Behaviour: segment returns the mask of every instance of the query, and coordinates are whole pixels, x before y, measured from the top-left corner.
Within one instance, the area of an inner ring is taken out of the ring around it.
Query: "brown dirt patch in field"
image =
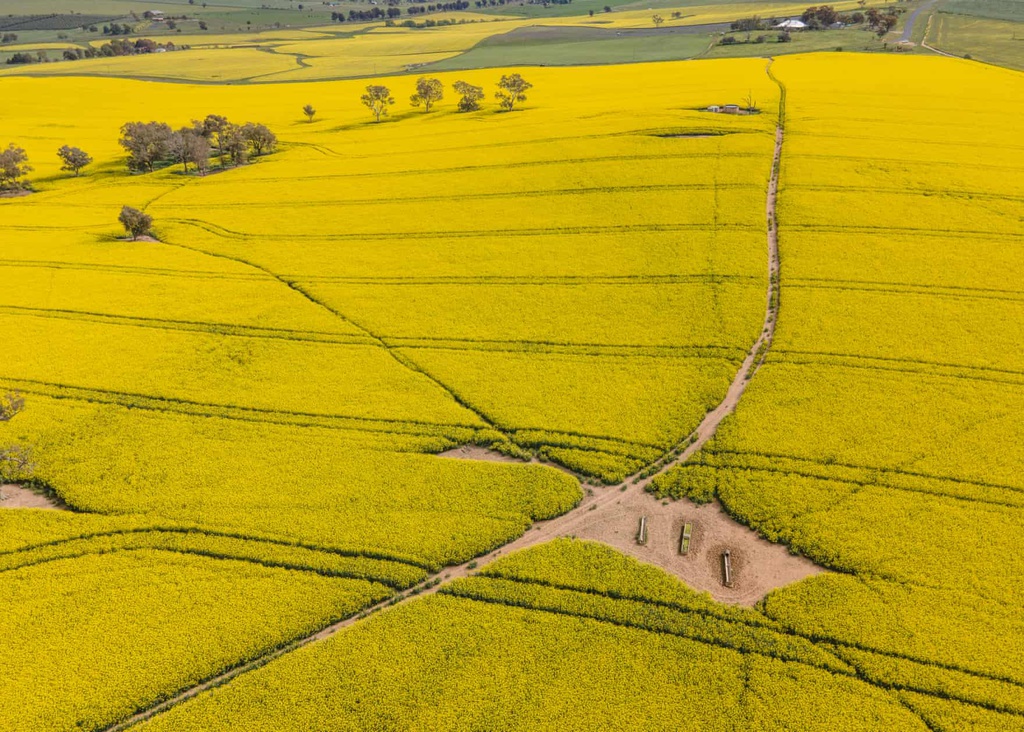
[[[438,454],[439,457],[467,460],[472,460],[492,462],[517,462],[522,463],[523,461],[488,448],[472,445],[464,445]]]
[[[3,484],[0,488],[0,509],[21,508],[27,508],[61,510],[60,506],[46,496],[34,492],[19,485]]]
[[[701,506],[685,500],[664,502],[639,491],[627,491],[619,499],[588,512],[572,533],[579,538],[602,542],[641,561],[657,566],[681,579],[695,589],[708,591],[714,599],[725,603],[752,606],[772,590],[825,571],[809,560],[791,554],[785,546],[769,542],[728,516],[717,502]],[[724,587],[722,567],[722,552],[730,550],[733,579],[733,588]],[[692,523],[689,553],[684,556],[678,553],[684,523]],[[646,546],[636,542],[640,519],[647,516],[648,538]]]

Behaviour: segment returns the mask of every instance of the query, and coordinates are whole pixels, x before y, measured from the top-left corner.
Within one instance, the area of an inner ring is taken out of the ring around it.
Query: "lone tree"
[[[152,222],[152,217],[140,210],[124,205],[118,218],[133,241],[137,240],[139,236],[145,235],[149,233]]]
[[[456,81],[453,85],[454,91],[461,96],[457,107],[460,112],[469,112],[478,110],[485,95],[482,87],[476,86],[463,81]]]
[[[254,158],[272,152],[276,146],[277,142],[277,137],[266,125],[251,122],[245,124],[241,129],[241,134],[246,141]]]
[[[28,158],[24,149],[16,146],[12,143],[6,150],[0,151],[0,191],[7,190],[20,190],[27,187],[27,181],[22,179],[33,169],[28,163]]]
[[[443,97],[443,85],[441,81],[435,78],[420,77],[416,84],[416,93],[411,96],[410,101],[413,107],[418,107],[424,105],[424,112],[430,112],[431,108],[435,102],[440,101]]]
[[[652,21],[655,27],[660,27],[664,21],[664,20],[660,15],[656,14],[652,16]]]
[[[56,152],[63,163],[61,169],[65,171],[72,172],[78,177],[82,169],[93,162],[93,158],[80,148],[64,145]]]
[[[522,78],[520,74],[515,73],[510,75],[503,75],[498,84],[499,90],[495,95],[499,102],[501,109],[505,111],[512,111],[517,102],[523,102],[527,99],[525,92],[534,86]]]
[[[386,116],[388,112],[387,107],[395,103],[388,88],[381,85],[370,85],[366,87],[366,93],[361,96],[361,100],[364,105],[370,109],[374,116],[376,122],[379,122],[382,116]]]
[[[316,114],[316,109],[310,104],[306,104],[303,108],[303,113],[308,117],[308,122],[312,122]]]

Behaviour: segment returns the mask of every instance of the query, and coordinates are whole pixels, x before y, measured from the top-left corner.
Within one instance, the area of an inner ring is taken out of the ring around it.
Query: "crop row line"
[[[912,364],[925,366],[989,372],[1010,376],[1024,376],[1024,371],[984,366],[973,366],[964,364],[891,356],[880,356],[846,353],[839,353],[823,351],[809,351],[779,348],[775,353],[784,354],[831,357],[850,359]]]
[[[645,286],[692,284],[737,284],[741,285],[760,284],[763,278],[751,275],[691,273],[692,274],[604,275],[577,276],[565,275],[539,276],[535,275],[454,276],[394,277],[389,276],[371,277],[290,274],[284,275],[288,280],[308,284],[380,285],[385,286],[447,286],[451,285],[488,286],[581,286],[602,285]]]
[[[625,130],[621,132],[603,132],[591,134],[570,134],[547,137],[537,137],[527,140],[511,140],[501,141],[489,140],[475,144],[463,143],[445,147],[435,146],[429,148],[431,154],[442,156],[446,153],[457,153],[464,158],[466,150],[491,149],[510,147],[524,149],[532,145],[551,145],[557,148],[569,141],[574,142],[591,139],[605,140],[611,137],[639,137],[651,140],[653,145],[655,139],[666,143],[665,138],[659,138],[643,132],[638,134],[636,130]],[[392,149],[385,153],[372,153],[343,155],[326,145],[315,145],[331,151],[332,155],[343,158],[347,161],[358,160],[378,160],[382,158],[394,159]],[[685,156],[690,157],[706,158],[710,157],[717,158],[723,155],[717,148],[704,155],[690,153]],[[431,140],[436,144],[436,138],[424,132],[420,137]],[[752,156],[755,154],[741,154],[725,152],[724,155],[739,155]],[[559,163],[572,162],[570,158],[557,159]],[[515,163],[495,167],[507,168]],[[672,154],[652,157],[667,158]],[[717,138],[711,142],[719,142]]]
[[[963,299],[968,300],[991,300],[1013,302],[1024,302],[1024,292],[1018,292],[1008,291],[1002,294],[962,291],[947,291],[937,287],[926,288],[906,287],[874,287],[850,285],[838,283],[834,284],[816,283],[787,282],[788,289],[822,290],[829,291],[847,291],[901,295],[901,296],[914,295],[922,297]]]
[[[374,232],[339,234],[335,233],[310,234],[306,233],[290,233],[284,234],[235,231],[200,219],[170,217],[162,220],[203,229],[221,238],[234,239],[284,240],[361,241],[427,240],[492,237],[506,239],[510,233],[504,229],[450,230],[433,232],[420,230],[387,232]],[[705,224],[655,224],[574,226],[533,228],[517,228],[514,236],[563,236],[579,234],[618,234],[662,232],[673,233],[687,231],[706,231]],[[730,230],[757,231],[758,227],[753,224],[731,223]]]
[[[691,641],[732,651],[742,655],[751,654],[791,663],[797,663],[826,673],[846,676],[887,691],[910,691],[937,698],[954,700],[972,706],[1024,718],[1024,711],[988,701],[966,697],[954,693],[942,692],[911,684],[879,681],[865,674],[853,663],[842,659],[855,671],[847,671],[839,667],[829,667],[796,657],[777,656],[769,652],[744,647],[740,644],[732,643],[720,638],[701,637],[696,634],[670,628],[659,628],[632,621],[600,614],[567,609],[553,604],[544,606],[531,604],[506,598],[484,597],[449,586],[439,590],[443,594],[476,602],[480,602],[575,618],[580,618],[653,633],[683,638]]]
[[[978,298],[987,295],[1024,295],[1024,290],[975,287],[971,287],[960,285],[948,285],[883,281],[857,280],[847,280],[835,278],[811,277],[789,277],[786,284],[791,287],[811,287],[819,284],[823,285],[853,289],[905,292],[914,292],[915,290],[930,291],[934,290],[947,291],[952,294],[965,293],[971,294],[978,293]]]
[[[661,184],[602,186],[548,189],[507,190],[487,192],[458,194],[458,202],[476,200],[536,198],[592,195],[602,194],[695,191],[711,192],[717,188],[758,191],[764,186],[752,182],[748,183],[698,184]],[[451,202],[453,198],[451,193],[425,196],[405,196],[393,195],[383,199],[379,197],[365,198],[346,198],[311,200],[291,200],[287,202],[259,203],[264,209],[283,208],[364,207],[368,205],[401,205],[413,203]],[[252,205],[252,201],[239,201],[210,203],[204,202],[203,209],[235,209],[241,205]],[[64,204],[70,207],[94,208],[89,204]]]
[[[52,308],[40,308],[5,305],[0,305],[0,313],[14,316],[89,322],[106,325],[186,332],[197,332],[236,337],[278,340],[329,345],[378,347],[377,343],[363,335],[264,327],[239,324],[153,318],[140,316],[130,316]]]
[[[889,373],[922,374],[936,378],[994,383],[1012,386],[1024,386],[1024,380],[1012,378],[1017,372],[1011,372],[1005,379],[981,374],[961,373],[944,373],[935,369],[943,367],[929,365],[923,362],[905,361],[908,367],[902,368],[877,364],[855,363],[843,363],[829,358],[869,359],[873,357],[851,355],[847,356],[836,356],[829,354],[821,354],[819,358],[810,353],[804,358],[798,358],[794,352],[787,353],[780,352],[772,357],[772,363],[786,363],[796,365],[826,365],[833,368],[852,369]],[[956,366],[947,368],[970,370],[980,370],[985,367]],[[914,364],[918,364],[925,368],[909,368]]]
[[[458,351],[509,353],[538,353],[570,359],[574,357],[597,358],[654,358],[684,360],[723,360],[731,362],[742,361],[742,353],[738,354],[739,348],[698,345],[666,346],[637,344],[633,345],[623,344],[609,345],[581,343],[552,344],[530,340],[502,342],[476,341],[469,339],[447,339],[422,343],[416,338],[386,338],[387,342],[397,348],[406,350]]]
[[[788,183],[785,187],[787,191],[833,192],[838,193],[852,192],[893,195],[912,196],[916,195],[928,197],[963,198],[1017,202],[1024,202],[1024,196],[996,193],[966,189],[945,189],[921,188],[905,186],[901,187],[826,185]]]
[[[944,147],[959,147],[982,151],[990,154],[1002,150],[1024,150],[1024,145],[1004,145],[995,146],[988,142],[972,142],[951,140],[947,138],[930,140],[916,136],[905,138],[885,134],[884,139],[896,146],[901,142]],[[814,133],[806,133],[817,139],[836,139],[844,141],[855,140],[862,140],[872,142],[878,142],[881,138],[877,136],[833,133],[822,131],[828,127],[816,126]],[[873,118],[861,118],[864,122],[873,123],[881,121]],[[949,110],[956,114],[962,114],[963,109]],[[920,130],[920,125],[914,124],[915,131]],[[851,121],[850,117],[843,117],[844,121]],[[892,108],[887,108],[888,113],[892,112]],[[800,131],[796,133],[797,137],[801,135]],[[942,127],[943,132],[949,129]],[[873,159],[877,162],[877,158]]]
[[[844,484],[864,488],[891,489],[899,491],[924,495],[947,498],[970,503],[978,503],[1014,509],[1024,509],[1024,501],[1005,501],[976,497],[972,497],[939,490],[930,490],[923,488],[917,488],[889,483],[865,480],[858,480],[834,476],[817,474],[813,472],[737,464],[738,465],[719,465],[707,466],[720,470],[745,471],[783,475],[791,475],[834,483]],[[1015,493],[1024,493],[1024,488],[1003,488],[994,490],[1003,490]],[[799,517],[795,514],[793,518]]]
[[[89,532],[70,537],[26,545],[16,549],[0,551],[0,557],[9,557],[62,546],[67,544],[105,538],[116,538],[150,534],[158,535],[167,534],[186,537],[191,536],[209,537],[270,545],[288,549],[299,549],[334,556],[357,559],[367,559],[398,564],[426,571],[437,571],[436,565],[420,559],[364,549],[348,549],[319,546],[298,541],[285,540],[200,527],[183,527],[171,525]]]
[[[76,271],[100,272],[105,274],[159,276],[186,279],[203,279],[248,282],[270,282],[274,279],[267,275],[254,273],[232,273],[198,270],[178,270],[172,269],[77,262],[66,262],[38,260],[0,259],[0,267],[11,268],[46,269]]]
[[[902,233],[935,237],[950,235],[970,235],[982,238],[999,238],[1008,237],[1016,239],[1024,238],[1024,232],[1014,231],[1003,231],[941,228],[937,226],[923,227],[888,225],[875,226],[862,224],[838,225],[837,224],[787,223],[787,228],[793,229],[803,233],[807,232],[846,233],[879,233],[898,234]]]
[[[0,383],[14,390],[59,399],[65,398],[80,401],[122,405],[133,408],[216,417],[233,418],[236,412],[250,417],[245,421],[261,422],[287,418],[323,420],[329,423],[351,421],[364,426],[358,430],[374,432],[378,431],[398,434],[423,435],[437,434],[417,432],[414,428],[428,428],[478,431],[482,428],[480,424],[440,423],[408,419],[363,417],[351,415],[329,414],[271,409],[194,401],[176,397],[149,395],[19,378],[0,376]],[[304,426],[328,427],[332,425],[314,422]],[[375,430],[371,425],[385,425],[389,429]],[[405,432],[397,431],[396,426],[412,428]],[[357,429],[339,423],[338,429]],[[267,416],[266,420],[258,419],[259,416]]]
[[[47,565],[54,562],[78,559],[89,556],[99,556],[148,551],[155,551],[227,561],[238,561],[268,568],[283,569],[314,574],[321,576],[343,579],[361,580],[382,585],[393,590],[404,590],[411,586],[389,578],[379,578],[356,572],[316,567],[297,563],[262,559],[257,557],[231,554],[193,548],[176,548],[161,546],[144,547],[117,547],[89,550],[73,553],[43,557],[36,560],[0,568],[0,574]]]
[[[1024,682],[1010,677],[987,673],[956,665],[903,653],[885,650],[817,633],[802,633],[783,625],[779,621],[762,614],[756,619],[742,612],[731,613],[711,607],[703,609],[631,593],[621,593],[613,591],[602,591],[592,588],[533,578],[525,578],[496,569],[486,569],[479,575],[485,578],[494,578],[525,585],[532,585],[615,600],[627,600],[666,609],[685,614],[691,614],[727,623],[740,624],[807,641],[812,644],[826,643],[832,645],[942,669],[962,673],[986,680],[1004,683],[1024,689]]]
[[[1011,491],[1023,491],[1024,487],[948,476],[942,476],[890,467],[864,465],[835,461],[828,462],[810,457],[779,453],[723,449],[719,447],[711,446],[706,449],[712,457],[729,456],[734,456],[738,457],[749,456],[771,460],[785,460],[808,463],[828,468],[836,467],[878,473],[886,473],[938,481],[962,483],[988,488],[993,488]],[[713,463],[708,466],[714,467]]]
[[[455,173],[471,173],[476,171],[515,170],[526,168],[563,167],[567,165],[584,166],[588,163],[621,163],[626,164],[636,162],[675,160],[732,158],[739,160],[761,159],[762,155],[758,153],[736,152],[726,152],[711,154],[695,154],[678,153],[639,155],[614,155],[541,160],[462,166],[454,166],[423,169],[406,169],[386,172],[389,178],[408,176],[418,177],[444,175]],[[310,181],[344,180],[354,178],[380,178],[380,171],[368,171],[315,175],[302,175],[302,181]],[[246,180],[247,184],[266,183],[280,185],[282,179],[274,177],[253,177]],[[232,186],[232,182],[211,178],[203,187]]]

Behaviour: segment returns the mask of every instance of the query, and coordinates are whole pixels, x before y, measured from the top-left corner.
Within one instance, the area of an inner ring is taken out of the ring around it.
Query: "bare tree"
[[[18,482],[28,480],[32,478],[35,466],[28,448],[18,445],[7,447],[0,447],[0,482]]]
[[[231,124],[227,118],[221,115],[216,115],[210,114],[203,121],[193,120],[193,127],[197,133],[207,139],[216,150],[219,158],[224,165],[226,154],[224,145],[223,134]]]
[[[277,136],[266,126],[259,123],[246,123],[241,129],[242,134],[249,146],[253,157],[257,157],[272,152],[276,146],[277,142]]]
[[[118,220],[124,227],[126,231],[131,237],[132,241],[137,240],[139,236],[148,234],[153,221],[151,216],[135,208],[125,205],[119,215]]]
[[[168,159],[170,151],[170,143],[173,133],[168,124],[153,122],[146,123],[140,122],[129,122],[122,126],[119,144],[129,153],[128,166],[130,170],[141,172],[152,172],[156,163]]]
[[[423,105],[425,112],[430,112],[432,105],[443,98],[443,85],[441,81],[435,78],[420,77],[416,84],[416,93],[412,95],[410,99],[412,106],[417,107]]]
[[[28,183],[22,179],[33,169],[28,163],[28,157],[24,149],[16,146],[12,142],[6,150],[0,151],[0,190],[18,190],[26,187]]]
[[[524,80],[518,72],[510,75],[503,75],[498,84],[499,90],[495,95],[499,102],[499,106],[505,111],[512,111],[516,103],[526,101],[527,97],[524,93],[532,87],[532,84]]]
[[[664,20],[660,15],[656,14],[652,16],[652,22],[655,27],[659,27],[663,24]]]
[[[745,105],[746,111],[751,112],[757,111],[756,100],[753,98],[752,91],[748,90],[748,94],[745,99]]]
[[[10,420],[24,409],[25,400],[17,390],[0,395],[0,422],[5,422]]]
[[[468,112],[478,110],[485,95],[482,87],[476,86],[463,81],[456,81],[453,85],[454,91],[460,95],[458,106],[459,112]]]
[[[312,122],[316,114],[316,109],[310,104],[306,104],[303,108],[303,112],[308,118],[308,122]]]
[[[82,169],[93,162],[93,158],[85,152],[79,148],[64,145],[56,153],[63,163],[61,169],[65,171],[72,172],[78,177]]]
[[[170,151],[175,161],[182,163],[185,173],[189,172],[190,163],[198,173],[204,174],[208,167],[211,147],[207,139],[197,133],[195,129],[190,127],[184,127],[173,134],[170,145]]]
[[[374,116],[376,122],[379,122],[382,116],[386,116],[388,112],[388,106],[394,104],[394,100],[388,88],[381,85],[370,85],[366,87],[366,93],[361,96],[361,100],[364,105],[370,109]]]
[[[243,165],[248,162],[249,154],[249,142],[242,127],[229,123],[220,131],[218,139],[222,152],[222,166],[229,160],[234,166]]]

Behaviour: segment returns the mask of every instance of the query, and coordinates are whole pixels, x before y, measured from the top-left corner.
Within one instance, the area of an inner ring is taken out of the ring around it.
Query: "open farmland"
[[[792,3],[555,5],[491,6],[487,21],[418,29],[340,22],[318,28],[226,29],[244,19],[328,15],[332,6],[275,8],[247,1],[200,10],[217,32],[184,27],[192,50],[88,59],[0,71],[0,156],[12,141],[32,162],[23,187],[0,166],[0,325],[5,337],[0,376],[0,732],[642,730],[1024,732],[1024,522],[1024,215],[1024,150],[1015,132],[1024,106],[1024,78],[1016,71],[928,53],[818,53],[763,59],[755,43],[711,46],[711,24],[758,12],[801,13]],[[1013,25],[1004,0],[983,0],[994,20],[946,14],[964,2],[908,3],[907,35],[962,40],[968,23]],[[789,50],[828,48],[834,39],[876,52],[900,36],[854,26],[799,35]],[[701,61],[552,68],[504,68],[531,41],[557,64],[699,54]],[[146,162],[125,122],[167,121],[167,147]],[[263,123],[278,136],[266,151],[232,148],[230,121]],[[497,110],[496,81],[521,72],[533,85],[511,114]],[[446,94],[432,109],[411,98],[418,74],[436,75]],[[63,144],[83,147],[91,157],[79,175],[54,154]],[[482,109],[460,111],[454,84],[480,85]],[[371,83],[398,101],[375,122]],[[131,206],[153,219],[130,237]],[[707,111],[720,104],[755,105],[750,114]],[[103,43],[76,31],[75,44]]]
[[[223,89],[96,79],[11,79],[3,82],[18,101],[3,134],[18,135],[37,166],[37,194],[0,201],[4,247],[1,267],[24,286],[5,290],[0,307],[10,345],[0,383],[26,396],[26,410],[0,428],[3,442],[32,446],[36,478],[75,512],[2,511],[3,566],[31,595],[107,556],[184,557],[202,571],[250,562],[276,582],[292,576],[333,588],[320,615],[311,610],[265,638],[228,624],[208,629],[211,638],[245,636],[248,642],[156,667],[129,699],[83,685],[25,707],[14,692],[0,706],[16,730],[62,729],[68,714],[97,730],[209,676],[274,648],[516,538],[534,521],[564,513],[582,497],[577,479],[542,465],[440,459],[431,455],[461,444],[487,445],[511,454],[534,453],[610,482],[651,462],[685,438],[723,395],[762,326],[766,285],[764,201],[772,155],[776,88],[759,60],[658,68],[664,106],[637,117],[625,94],[648,69],[535,72],[530,109],[515,115],[402,112],[377,125],[358,104],[357,83]],[[139,94],[149,115],[182,123],[211,111],[264,121],[281,131],[282,150],[253,164],[202,178],[182,176],[175,168],[127,177],[116,141],[119,125],[137,115]],[[143,635],[133,641],[131,660],[115,647],[100,659],[73,640],[47,673],[68,676],[90,661],[129,668],[168,641]],[[125,242],[111,225],[125,202],[153,214],[157,241]],[[76,179],[60,175],[52,150],[71,139],[96,155],[95,171]],[[730,118],[694,110],[709,103],[739,98],[753,88],[766,114]],[[143,568],[101,563],[94,568],[101,592],[117,593]],[[0,650],[30,680],[36,672],[20,646]],[[96,606],[93,622],[116,625],[122,611]],[[295,118],[310,99],[324,112],[312,124]],[[169,592],[190,586],[190,574],[168,571]],[[59,621],[67,608],[33,610],[40,623]],[[221,602],[237,602],[226,585],[209,591]],[[47,126],[46,119],[75,120],[71,126]],[[88,100],[89,115],[70,116]]]

